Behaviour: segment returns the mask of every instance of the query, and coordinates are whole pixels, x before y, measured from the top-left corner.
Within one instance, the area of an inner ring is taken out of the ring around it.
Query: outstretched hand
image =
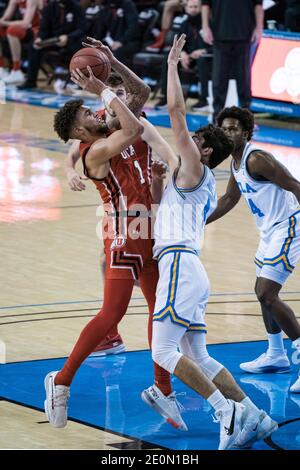
[[[158,179],[165,179],[167,175],[167,173],[169,169],[167,164],[160,160],[153,160],[151,165],[152,177]]]
[[[184,46],[186,42],[186,36],[187,35],[183,34],[178,38],[176,34],[173,41],[173,44],[168,56],[168,64],[171,65],[177,65],[179,61],[181,58],[181,53]]]
[[[78,85],[83,89],[89,91],[90,93],[94,93],[100,95],[102,91],[106,88],[106,86],[102,81],[95,77],[90,66],[86,66],[90,76],[86,76],[79,68],[77,68],[71,72],[71,79],[74,83]]]
[[[108,46],[106,46],[99,40],[97,40],[91,37],[87,37],[87,41],[90,41],[88,42],[82,42],[82,45],[86,47],[91,47],[96,49],[105,54],[109,60],[111,64],[112,64],[115,59],[115,58],[111,50]]]

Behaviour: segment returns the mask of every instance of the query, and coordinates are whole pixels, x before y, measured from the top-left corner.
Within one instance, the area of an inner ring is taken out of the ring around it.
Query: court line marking
[[[96,316],[94,315],[72,315],[74,316],[59,317],[45,318],[33,319],[17,321],[0,323],[0,326],[15,324],[27,323],[34,322],[49,321],[66,319],[83,318],[90,318]],[[219,312],[214,312],[210,313],[206,313],[206,315],[214,316],[234,316],[255,317],[262,317],[262,314],[238,314],[240,313],[235,314]],[[146,311],[145,313],[141,312],[142,313],[129,313],[125,315],[132,316],[142,316],[147,315],[148,317],[148,313]],[[300,317],[296,316],[295,318],[300,319]]]
[[[0,315],[0,320],[7,318],[12,318],[16,317],[18,318],[26,316],[33,316],[51,314],[66,313],[79,312],[100,310],[96,307],[94,308],[89,308],[75,309],[63,310],[45,311],[35,312],[16,314],[4,315]],[[261,314],[241,313],[215,312],[206,312],[206,315],[228,315],[235,316],[233,315],[242,316],[261,316]],[[248,301],[228,301],[208,302],[208,305],[223,304],[228,304],[235,303],[233,304],[246,303],[258,303],[258,300],[250,300]],[[127,309],[138,308],[147,308],[147,304],[140,305],[129,305]],[[148,312],[127,312],[126,315],[148,315]],[[300,299],[284,299],[285,302],[299,302]],[[61,317],[64,318],[73,318],[71,317]],[[8,324],[10,323],[0,323],[1,324]],[[89,314],[84,316],[90,316]],[[76,316],[72,317],[76,319]]]
[[[138,443],[142,443],[147,445],[152,446],[157,449],[173,450],[166,447],[164,447],[148,441],[144,441],[143,439],[137,439],[136,437],[125,434],[120,433],[103,427],[88,423],[88,422],[74,418],[68,416],[68,421],[70,421],[92,428],[120,437],[125,438],[131,441],[135,441]],[[9,399],[5,397],[0,397],[0,400],[6,402],[4,401],[11,403],[40,412],[45,413],[44,409],[23,403],[15,400]],[[104,449],[98,449],[101,450],[106,450]],[[109,446],[109,444],[106,445]]]
[[[0,310],[19,308],[32,307],[46,306],[53,305],[60,305],[73,304],[88,303],[103,302],[103,299],[99,299],[95,300],[85,300],[65,301],[61,301],[45,303],[33,304],[21,304],[10,306],[4,306],[0,307]],[[210,295],[210,297],[227,296],[231,296],[248,295],[252,296],[256,295],[255,292],[237,292],[233,293],[214,293]],[[282,291],[280,295],[287,294],[300,294],[300,291]],[[134,297],[130,300],[137,300],[144,299],[143,295],[138,297]]]

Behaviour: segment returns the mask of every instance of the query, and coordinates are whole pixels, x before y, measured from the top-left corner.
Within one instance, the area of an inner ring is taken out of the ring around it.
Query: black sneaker
[[[20,90],[23,90],[35,88],[37,87],[36,84],[36,82],[30,80],[26,80],[23,84],[18,86],[17,88]]]
[[[162,97],[154,106],[154,109],[159,110],[167,109],[167,101],[166,97]]]
[[[193,112],[197,112],[205,110],[208,110],[206,109],[208,106],[208,101],[204,99],[201,99],[191,107],[191,109]]]

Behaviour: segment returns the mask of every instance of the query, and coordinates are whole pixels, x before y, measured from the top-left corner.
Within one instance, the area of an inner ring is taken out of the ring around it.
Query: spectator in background
[[[262,0],[202,0],[203,39],[207,43],[214,46],[213,71],[214,118],[214,120],[219,113],[224,107],[226,98],[229,79],[234,78],[237,84],[237,91],[241,107],[249,108],[251,100],[250,59],[250,53],[251,43],[258,43],[261,39],[263,28],[263,17]]]
[[[25,83],[18,88],[21,89],[35,88],[38,74],[43,54],[43,51],[55,50],[60,51],[65,57],[66,63],[76,51],[82,47],[81,43],[85,35],[85,22],[84,11],[76,0],[53,0],[42,10],[41,26],[37,37],[30,48],[29,53],[29,61],[27,79]],[[45,49],[41,49],[41,42],[46,39],[57,38],[56,45],[50,47]]]
[[[300,0],[286,0],[285,22],[285,29],[289,31],[296,32],[300,32]]]
[[[96,23],[95,28],[94,37],[109,46],[116,58],[127,65],[131,65],[133,55],[139,51],[141,43],[141,34],[138,21],[138,13],[135,5],[132,0],[108,0],[104,3],[105,8],[100,11],[99,15],[99,19]]]
[[[7,37],[12,59],[12,68],[9,74],[4,66],[4,59],[2,53],[2,47],[0,44],[0,79],[2,79],[8,84],[12,84],[19,83],[24,81],[24,75],[21,69],[21,65],[22,41],[29,41],[37,34],[40,22],[40,12],[43,7],[43,0],[10,0],[6,9],[0,19],[0,38]],[[13,19],[16,12],[19,12],[22,19],[18,20]]]
[[[184,70],[194,70],[198,76],[201,89],[198,102],[192,107],[192,111],[200,111],[208,106],[208,83],[211,77],[211,58],[206,57],[212,48],[204,42],[200,33],[202,25],[201,10],[201,0],[187,0],[185,4],[185,9],[187,17],[182,23],[177,33],[178,37],[184,33],[186,36],[186,42],[182,52],[180,66]],[[167,101],[166,97],[167,89],[167,57],[163,64],[160,81],[160,85],[162,97],[156,105],[155,109],[162,109],[167,108]]]
[[[174,17],[176,13],[184,13],[184,6],[187,0],[167,0],[164,5],[163,10],[161,22],[161,31],[154,43],[146,47],[146,50],[150,52],[158,52],[164,47],[166,35],[171,28]]]

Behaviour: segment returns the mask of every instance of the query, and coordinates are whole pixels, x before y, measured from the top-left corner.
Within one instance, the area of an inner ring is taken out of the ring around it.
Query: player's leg
[[[265,326],[267,332],[268,344],[268,350],[253,360],[245,362],[240,364],[240,368],[244,371],[250,373],[261,373],[266,372],[282,373],[289,372],[290,368],[290,363],[284,347],[281,329],[271,312],[264,303],[260,303],[262,313]],[[257,279],[256,277],[255,291],[256,293],[259,278],[260,278],[264,260],[268,250],[272,237],[270,235],[269,237],[261,238],[255,257],[256,273]]]
[[[242,404],[245,408],[242,417],[243,428],[235,444],[238,447],[249,447],[254,441],[267,438],[273,432],[278,428],[277,423],[268,416],[265,411],[258,409],[255,405],[239,386],[230,372],[220,363],[210,356],[207,350],[205,334],[194,331],[188,331],[184,336],[180,345],[180,350],[187,356],[194,360],[205,374],[221,392],[226,398]]]
[[[45,379],[46,397],[45,408],[50,424],[56,427],[64,427],[67,422],[67,401],[69,394],[69,387],[76,372],[82,363],[94,349],[99,342],[104,338],[113,326],[119,322],[125,314],[131,297],[134,281],[130,279],[124,279],[120,280],[112,279],[107,279],[105,283],[104,292],[104,300],[102,308],[99,312],[86,326],[82,331],[70,355],[61,371],[49,373]]]
[[[142,272],[139,278],[140,286],[148,305],[149,316],[148,319],[148,340],[150,349],[151,349],[152,339],[152,324],[156,298],[156,289],[159,277],[157,262],[153,261],[148,264]],[[171,394],[172,390],[170,375],[168,372],[161,368],[158,364],[154,363],[154,380],[155,384],[165,396],[169,396]]]
[[[222,450],[232,447],[237,439],[241,431],[242,415],[244,407],[237,403],[227,400],[221,392],[205,374],[193,360],[178,351],[178,347],[187,329],[175,323],[170,318],[166,318],[162,321],[154,321],[153,330],[152,356],[154,361],[158,363],[164,368],[174,375],[208,401],[215,411],[216,417],[220,422],[220,442],[219,449]],[[226,428],[232,430],[228,435]]]
[[[177,351],[181,341],[190,325],[194,328],[203,328],[201,324],[193,322],[198,303],[206,299],[209,288],[207,276],[203,276],[204,269],[197,256],[191,253],[175,252],[163,254],[159,262],[160,277],[157,291],[157,295],[153,325],[152,356],[155,362],[168,371],[176,376],[207,400],[215,410],[221,426],[220,449],[230,448],[234,443],[241,430],[241,417],[244,406],[227,400],[193,360]],[[226,427],[232,430],[231,435],[226,434]],[[198,284],[197,279],[201,279],[201,284]]]
[[[95,357],[101,357],[106,355],[117,354],[121,353],[125,351],[125,345],[120,334],[118,330],[118,325],[114,325],[112,329],[108,333],[104,339],[98,344],[90,356]],[[105,282],[106,265],[107,261],[104,253],[100,260],[100,264],[101,268],[102,276]]]
[[[300,353],[300,325],[292,309],[278,296],[288,277],[292,274],[295,267],[300,258],[300,237],[298,228],[300,225],[300,211],[298,211],[286,221],[276,226],[272,233],[265,255],[257,283],[256,288],[256,295],[261,305],[269,310],[276,322],[286,334],[293,341],[293,345]],[[300,393],[300,375],[290,390],[296,393]]]
[[[26,37],[27,31],[25,28],[18,26],[12,25],[7,28],[7,37],[12,57],[13,65],[12,69],[9,75],[4,81],[9,84],[12,83],[21,83],[24,79],[24,75],[21,69],[21,49],[22,51],[21,41]]]

